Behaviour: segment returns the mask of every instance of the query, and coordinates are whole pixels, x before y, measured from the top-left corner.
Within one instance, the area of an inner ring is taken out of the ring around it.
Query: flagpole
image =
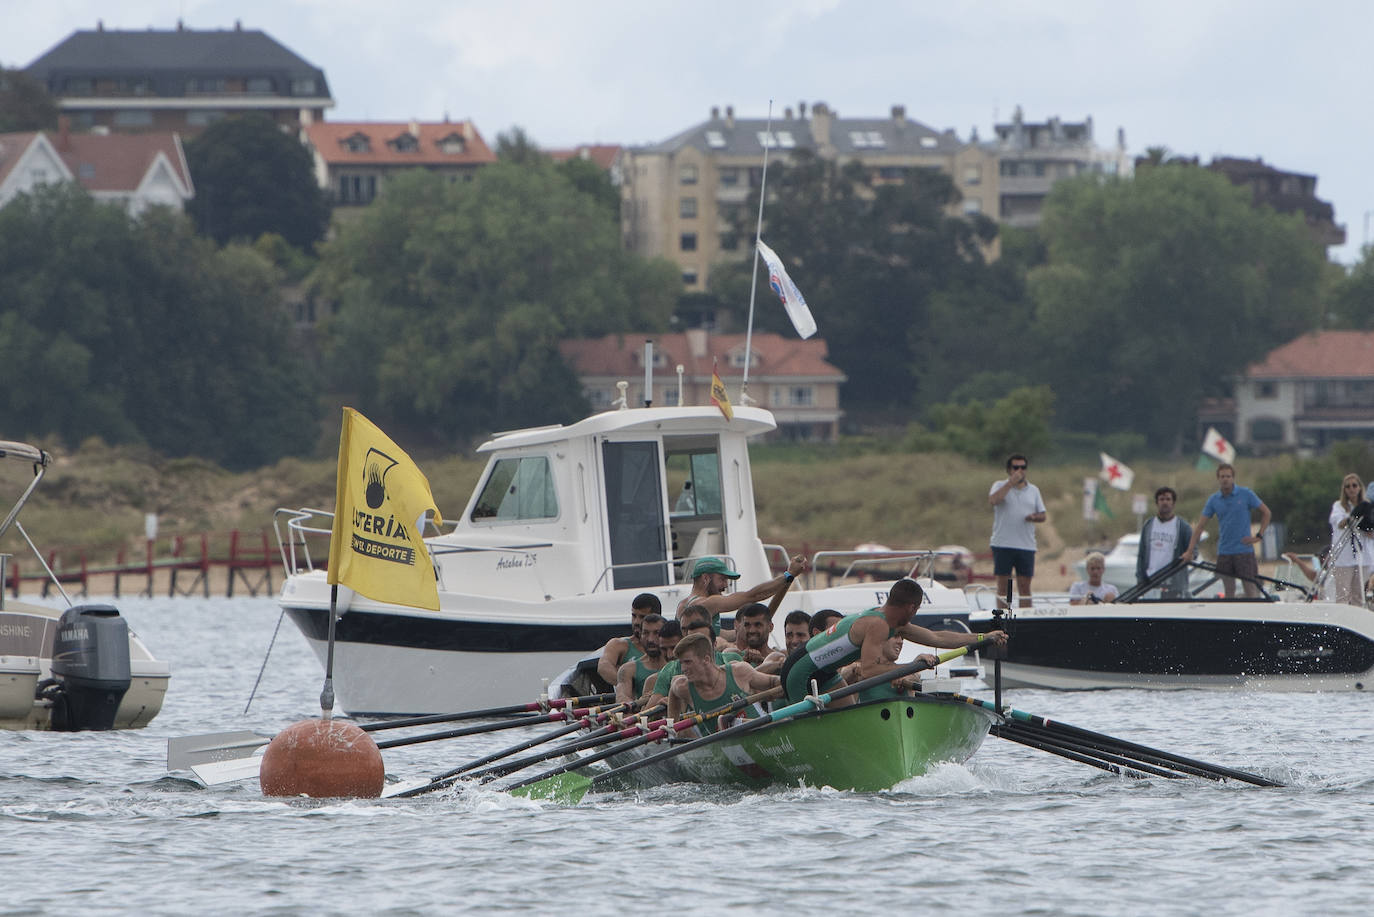
[[[745,407],[753,402],[747,394],[747,388],[751,358],[752,329],[760,254],[758,244],[761,240],[761,229],[766,189],[766,181],[769,153],[772,144],[771,123],[772,100],[769,99],[763,155],[763,163],[760,187],[760,195],[756,227],[756,244],[754,248],[754,256],[746,335],[746,348],[743,375],[740,392],[740,404]]]
[[[327,720],[331,718],[334,704],[334,692],[332,675],[334,658],[337,597],[338,593],[338,584],[331,584],[328,630],[328,643],[325,680],[320,698],[321,712],[321,718]]]

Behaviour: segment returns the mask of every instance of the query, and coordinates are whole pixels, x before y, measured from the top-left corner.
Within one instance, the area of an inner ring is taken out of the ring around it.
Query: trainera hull
[[[964,763],[979,749],[995,719],[990,712],[963,703],[924,695],[909,698],[874,702],[810,713],[736,738],[720,741],[626,774],[622,787],[641,787],[680,782],[729,785],[755,789],[776,785],[826,786],[841,790],[875,791],[889,788],[911,777],[922,775],[938,762]],[[638,751],[646,755],[663,750],[663,745],[649,745]],[[628,755],[610,763],[627,763]]]

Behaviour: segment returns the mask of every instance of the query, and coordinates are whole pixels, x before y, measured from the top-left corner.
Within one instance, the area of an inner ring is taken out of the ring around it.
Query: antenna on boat
[[[684,365],[680,363],[676,365],[676,372],[678,381],[677,392],[677,406],[681,407],[684,403],[683,381],[684,373]]]
[[[766,195],[766,180],[769,150],[772,144],[771,121],[772,101],[770,98],[768,106],[768,114],[763,144],[763,162],[760,186],[760,195],[756,227],[756,243],[754,247],[754,256],[746,334],[743,375],[740,390],[740,404],[746,406],[755,402],[747,395],[747,388],[752,351],[751,346],[759,260],[761,255],[758,244],[761,240],[761,230],[764,202]]]
[[[646,339],[644,347],[644,367],[645,377],[644,382],[643,403],[646,408],[651,407],[653,395],[652,385],[653,373],[653,343],[651,339]]]

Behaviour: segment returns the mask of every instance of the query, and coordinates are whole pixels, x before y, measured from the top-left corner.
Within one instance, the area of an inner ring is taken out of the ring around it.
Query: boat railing
[[[40,483],[52,461],[51,456],[45,451],[29,444],[13,441],[0,441],[0,458],[8,458],[32,465],[34,475],[0,524],[0,539],[13,527],[20,534],[68,606],[74,604],[63,587],[61,578],[52,569],[47,560],[19,521],[18,516]],[[0,570],[0,593],[5,588],[5,574]],[[15,589],[17,595],[18,586],[16,581]]]
[[[682,558],[613,564],[606,566],[591,588],[590,592],[611,591],[615,588],[608,579],[617,572],[659,567],[667,568],[666,584],[645,584],[645,589],[657,585],[673,585],[692,580],[688,561],[693,563],[708,558],[720,559],[733,570],[735,561],[732,556],[727,554],[703,554]]]
[[[858,577],[881,581],[899,579],[903,577],[935,579],[940,577],[935,568],[939,559],[948,558],[952,566],[963,562],[959,552],[920,548],[883,551],[861,550],[832,550],[816,552],[812,557],[808,577],[808,588],[816,589],[816,578],[823,571],[830,579],[845,582]],[[957,571],[950,577],[957,579]]]

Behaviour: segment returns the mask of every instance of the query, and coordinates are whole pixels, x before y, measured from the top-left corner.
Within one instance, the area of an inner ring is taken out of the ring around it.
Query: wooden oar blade
[[[511,795],[534,799],[554,801],[563,804],[577,804],[594,784],[592,780],[575,772],[566,771],[530,784],[512,789]]]
[[[194,765],[240,759],[250,756],[254,750],[269,743],[271,739],[248,731],[237,731],[168,738],[167,770],[171,771],[192,769]]]

